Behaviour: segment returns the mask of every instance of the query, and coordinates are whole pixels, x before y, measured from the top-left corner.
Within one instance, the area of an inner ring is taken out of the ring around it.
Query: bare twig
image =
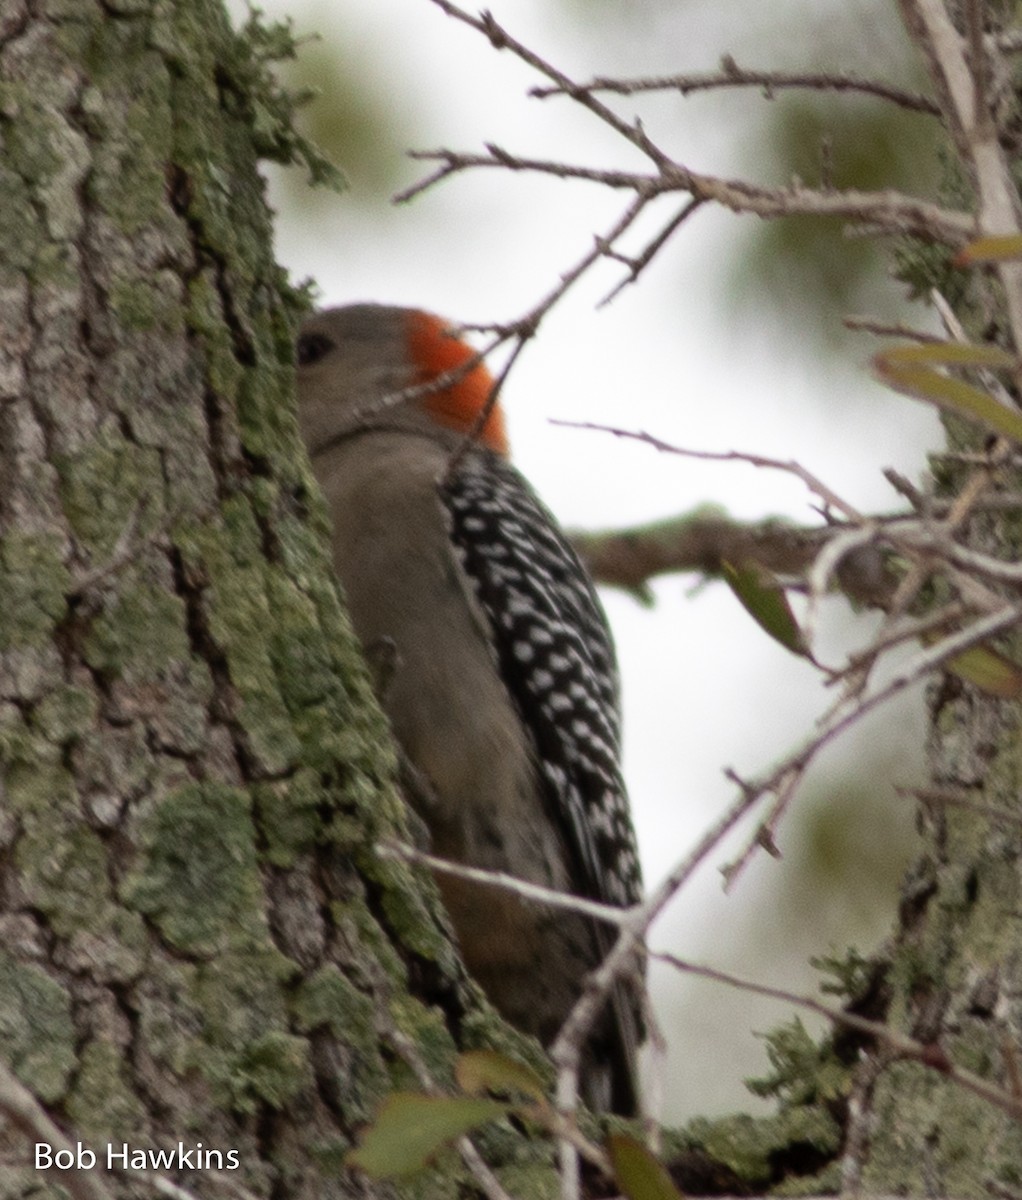
[[[885,531],[891,538],[922,552],[934,553],[942,559],[955,564],[973,575],[1018,587],[1022,586],[1022,563],[1008,562],[971,549],[953,540],[952,530],[945,524],[921,523],[913,521],[904,523],[904,529],[896,522]]]
[[[872,522],[864,522],[858,526],[839,531],[822,547],[808,574],[809,600],[804,624],[807,638],[811,645],[814,639],[813,634],[817,623],[819,606],[843,560],[851,555],[876,541],[879,528]]]
[[[984,96],[985,56],[981,29],[970,67],[965,45],[941,0],[899,0],[906,24],[924,53],[946,119],[962,159],[973,174],[979,205],[975,234],[1005,235],[1020,233],[1017,191]],[[1014,347],[1022,349],[1022,263],[1004,260],[994,266],[1003,286]],[[977,12],[972,24],[980,19]]]
[[[633,258],[618,255],[619,260],[629,267],[629,274],[616,285],[601,300],[597,307],[602,308],[608,304],[626,287],[636,282],[647,266],[681,225],[698,210],[702,203],[698,198],[692,198],[686,202],[678,212],[666,224],[659,234],[653,238],[639,255]]]
[[[700,202],[714,202],[734,212],[774,218],[802,215],[839,217],[854,222],[871,224],[888,235],[910,234],[924,241],[960,248],[976,233],[973,217],[897,191],[820,190],[796,181],[785,187],[771,187],[699,173],[669,160],[655,173],[589,166],[515,155],[490,143],[484,153],[455,151],[447,148],[413,154],[414,158],[441,164],[433,172],[395,197],[398,202],[406,201],[453,174],[476,169],[499,169],[593,182],[614,189],[629,190],[648,201],[660,195],[684,192]]]
[[[447,15],[466,24],[486,36],[497,50],[510,50],[515,56],[549,79],[613,129],[659,167],[666,163],[666,155],[647,138],[640,122],[626,122],[595,97],[576,84],[565,74],[515,38],[496,21],[492,14],[484,12],[477,16],[467,12],[449,0],[431,0]]]
[[[599,967],[587,977],[582,993],[559,1032],[550,1050],[550,1055],[557,1068],[557,1105],[560,1112],[573,1121],[578,1107],[578,1086],[581,1049],[594,1022],[601,1012],[617,981],[629,972],[637,949],[652,923],[664,908],[691,878],[697,869],[756,802],[757,797],[742,793],[638,909],[630,910],[629,920],[622,926],[614,946]],[[578,1184],[577,1161],[573,1163],[570,1155],[562,1155],[562,1196],[567,1196]]]
[[[417,1045],[396,1023],[388,1019],[387,1023],[386,1036],[401,1059],[409,1066],[423,1090],[430,1095],[439,1094],[439,1089]],[[512,1200],[484,1160],[469,1137],[463,1136],[457,1139],[458,1151],[473,1177],[488,1200]]]
[[[759,468],[777,470],[794,475],[829,508],[833,508],[852,521],[863,520],[861,514],[797,461],[778,459],[742,451],[706,451],[684,448],[665,441],[643,431],[633,431],[597,423],[555,420],[550,423],[559,426],[606,433],[618,438],[642,442],[661,452],[704,461],[729,462],[739,462]]]
[[[74,1159],[75,1147],[53,1121],[32,1094],[4,1064],[0,1063],[0,1110],[34,1142],[46,1142],[56,1151],[67,1152]],[[86,1170],[54,1171],[53,1175],[75,1200],[112,1200],[112,1195],[98,1175]]]
[[[896,87],[885,81],[868,79],[851,72],[788,72],[773,70],[759,70],[740,67],[731,56],[724,56],[720,71],[627,79],[598,77],[578,86],[579,91],[602,92],[625,95],[656,91],[676,91],[686,96],[698,92],[733,87],[760,87],[768,99],[777,91],[794,89],[807,89],[818,91],[854,92],[874,96],[909,110],[936,116],[942,115],[940,108],[931,98]],[[534,87],[529,94],[538,98],[569,94],[563,87]]]
[[[503,386],[512,368],[523,350],[528,338],[532,336],[533,329],[519,331],[511,352],[492,383],[485,401],[471,427],[466,433],[460,445],[448,460],[444,479],[449,482],[466,453],[474,446],[485,428],[497,404]]]
[[[890,1049],[898,1058],[914,1060],[940,1073],[950,1080],[1016,1118],[1022,1118],[1022,1101],[1010,1092],[992,1085],[985,1079],[953,1063],[940,1045],[924,1043],[898,1032],[890,1026],[824,1003],[813,997],[754,982],[720,970],[681,959],[668,953],[659,953],[652,956],[683,972],[719,982],[733,988],[798,1006],[824,1017],[833,1023],[850,1029],[876,1040]]]
[[[925,648],[900,668],[888,682],[872,692],[860,694],[852,701],[846,697],[841,698],[823,720],[817,730],[765,777],[744,783],[743,791],[752,803],[787,786],[792,772],[801,776],[823,748],[869,713],[895,697],[971,647],[986,642],[1022,622],[1022,606],[1005,605],[995,612],[979,618],[968,626]],[[760,845],[760,831],[757,832],[738,858],[724,870],[725,879],[730,886]]]
[[[376,851],[381,857],[394,858],[424,866],[443,874],[511,892],[528,901],[553,908],[573,912],[612,925],[620,927],[630,919],[631,910],[604,904],[576,895],[541,886],[506,873],[471,867],[423,852],[401,842],[389,841],[376,846]]]
[[[960,601],[953,601],[933,612],[917,617],[906,617],[886,625],[871,638],[864,652],[851,654],[843,671],[835,672],[832,683],[846,674],[861,669],[864,659],[872,661],[877,655],[910,641],[915,641],[956,627],[969,616],[969,608]]]
[[[869,316],[852,314],[845,317],[842,322],[849,330],[868,332],[877,336],[911,340],[924,344],[935,343],[942,340],[939,335],[899,323],[889,323]]]
[[[363,420],[382,408],[388,408],[444,389],[459,381],[502,344],[514,340],[515,344],[507,360],[496,378],[476,423],[466,436],[461,448],[452,458],[448,471],[453,470],[460,458],[490,415],[509,372],[523,350],[525,342],[533,337],[545,316],[576,282],[601,258],[623,260],[615,249],[617,242],[637,219],[648,203],[646,197],[636,196],[626,207],[605,235],[594,237],[592,248],[570,268],[562,273],[557,284],[526,313],[513,322],[501,324],[476,324],[462,327],[491,335],[485,346],[467,361],[433,380],[384,396],[356,414],[357,420]]]
[[[505,1189],[483,1158],[470,1138],[463,1135],[457,1139],[457,1146],[463,1161],[488,1200],[512,1200],[511,1195]]]
[[[969,811],[992,822],[1018,826],[1022,825],[1022,814],[1007,809],[985,804],[963,793],[939,788],[896,788],[897,794],[911,798],[930,808],[954,807]]]

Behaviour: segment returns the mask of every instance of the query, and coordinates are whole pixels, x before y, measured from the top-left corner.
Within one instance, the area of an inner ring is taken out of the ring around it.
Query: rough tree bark
[[[330,576],[323,511],[297,439],[289,394],[295,302],[271,256],[271,227],[255,162],[276,134],[275,94],[258,56],[212,0],[0,0],[0,923],[0,1196],[40,1195],[55,1182],[81,1195],[153,1195],[153,1183],[101,1171],[106,1148],[165,1149],[237,1151],[237,1170],[164,1171],[211,1194],[238,1187],[283,1198],[389,1194],[341,1166],[355,1130],[389,1089],[426,1071],[441,1082],[449,1077],[455,1030],[470,1043],[488,1023],[458,965],[428,882],[405,867],[373,856],[373,843],[403,826],[391,748]],[[96,1171],[38,1172],[32,1148],[50,1129],[26,1088],[65,1132],[100,1155]],[[459,1167],[436,1172],[436,1194],[451,1195]]]
[[[214,0],[0,0],[0,933],[0,1197],[39,1196],[56,1182],[77,1196],[152,1195],[153,1178],[98,1170],[39,1174],[32,1147],[64,1138],[99,1152],[179,1148],[200,1166],[197,1144],[224,1154],[223,1171],[166,1172],[211,1195],[238,1187],[278,1199],[389,1194],[342,1166],[355,1131],[395,1085],[448,1080],[456,1044],[509,1044],[462,975],[428,879],[372,852],[379,839],[404,828],[391,748],[329,573],[322,510],[298,443],[288,395],[294,301],[272,259],[269,220],[255,167],[260,152],[288,153],[280,101],[250,40],[233,34]],[[930,1064],[896,1059],[889,1047],[846,1031],[817,1046],[791,1029],[774,1039],[776,1118],[695,1123],[670,1151],[678,1174],[694,1191],[857,1187],[902,1194],[1019,1195],[1022,1136],[1017,1118],[938,1072],[942,1054],[1017,1093],[1022,994],[1018,928],[1021,827],[1014,816],[937,805],[925,819],[928,851],[907,884],[899,929],[881,969],[844,971],[857,1008],[934,1047]],[[935,784],[1009,813],[1017,806],[1019,709],[960,685],[933,692]],[[483,1134],[488,1155],[518,1195],[547,1195],[557,1186],[545,1154],[503,1125]],[[988,516],[972,524],[979,545],[1018,558],[1017,525]],[[467,1171],[452,1154],[416,1186],[420,1194],[455,1195]]]

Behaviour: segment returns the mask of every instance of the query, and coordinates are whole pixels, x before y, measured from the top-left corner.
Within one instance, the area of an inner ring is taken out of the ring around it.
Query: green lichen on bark
[[[414,872],[404,863],[383,859],[372,850],[358,856],[357,861],[363,876],[380,887],[381,905],[391,927],[398,931],[404,945],[427,960],[437,963],[453,978],[457,973],[456,961],[450,947],[450,933],[445,931],[445,925],[436,920],[437,894],[423,871]]]
[[[118,596],[92,623],[83,648],[85,660],[92,669],[108,678],[133,683],[154,683],[175,668],[188,669],[191,653],[187,633],[185,607],[180,597],[134,573],[125,573]],[[200,695],[209,694],[209,684],[200,672],[191,674],[189,682]]]
[[[0,1054],[69,1127],[101,1141],[171,1142],[193,1130],[247,1146],[246,1182],[262,1195],[277,1187],[301,1198],[321,1194],[323,1163],[338,1171],[355,1127],[409,1071],[377,1023],[399,1030],[439,1079],[449,1080],[455,1046],[450,1027],[472,1003],[444,929],[431,879],[374,853],[377,840],[407,836],[392,745],[331,574],[324,512],[300,445],[289,395],[293,328],[301,303],[271,259],[271,223],[256,170],[259,154],[315,159],[287,126],[292,102],[270,78],[267,56],[288,49],[282,31],[233,34],[213,0],[75,2],[48,8],[0,48],[0,194],[9,207],[0,238],[5,354],[15,361],[26,393],[3,405],[14,452],[5,477],[0,545],[0,762],[4,791],[0,846],[20,906],[10,947],[0,954]],[[409,997],[410,964],[430,980],[425,998]],[[520,1138],[507,1161],[536,1161]]]
[[[205,1052],[198,1065],[202,1073],[212,1085],[215,1104],[244,1115],[257,1114],[261,1109],[282,1110],[291,1102],[312,1091],[313,1081],[308,1040],[293,1034],[284,1028],[275,1028],[244,1038],[233,1037],[223,1049],[204,1047]],[[249,1000],[247,991],[239,991],[231,996],[236,1003]]]
[[[368,1122],[384,1096],[392,1089],[393,1081],[379,1054],[380,1023],[377,1006],[370,994],[361,990],[332,963],[328,963],[302,983],[292,1001],[297,1029],[312,1036],[319,1030],[328,1030],[344,1042],[343,1058],[350,1118],[355,1124]]]
[[[81,1051],[74,1080],[66,1102],[68,1114],[83,1139],[95,1146],[111,1143],[127,1142],[137,1144],[145,1138],[146,1120],[144,1107],[132,1090],[131,1081],[126,1068],[123,1047],[106,1040],[96,1040],[88,1043]]]
[[[56,935],[69,938],[78,932],[98,938],[110,931],[116,912],[110,893],[108,852],[96,834],[67,815],[57,817],[51,814],[28,814],[21,820],[22,832],[15,851],[15,860],[27,903],[45,915]]]
[[[186,786],[163,800],[140,833],[146,850],[122,888],[122,899],[149,919],[172,948],[200,961],[186,983],[197,1015],[195,1036],[183,1040],[175,1053],[201,1072],[212,1086],[219,1102],[238,1112],[252,1112],[260,1102],[279,1108],[310,1082],[306,1042],[290,1030],[283,990],[298,970],[273,944],[263,908],[263,890],[250,799],[244,790],[207,784]]]
[[[300,855],[309,851],[316,842],[324,825],[322,807],[326,798],[324,786],[317,772],[309,767],[301,767],[289,780],[253,785],[254,815],[262,842],[262,857],[272,866],[284,868],[294,866]]]
[[[4,1062],[44,1101],[54,1101],[62,1095],[77,1061],[74,1043],[75,1033],[71,1018],[69,993],[40,968],[20,962],[0,949],[0,1050]]]
[[[265,636],[253,636],[254,631],[273,628],[273,616],[266,594],[267,564],[260,545],[260,534],[246,499],[235,496],[224,504],[221,522],[206,522],[175,532],[186,572],[206,581],[199,598],[203,625],[223,659],[237,703],[234,714],[247,749],[260,773],[277,776],[297,763],[300,747],[281,696]]]
[[[691,1186],[714,1193],[801,1195],[824,1194],[837,1190],[840,1181],[837,1161],[843,1138],[841,1119],[850,1081],[850,1064],[830,1036],[816,1041],[797,1019],[768,1033],[766,1040],[771,1069],[766,1077],[748,1081],[752,1093],[775,1101],[775,1112],[759,1118],[740,1113],[713,1119],[697,1118],[669,1138],[664,1157],[671,1163],[683,1188]]]
[[[925,1194],[934,1178],[939,1178],[951,1195],[978,1195],[978,1178],[1005,1187],[1017,1186],[1021,1179],[1022,1139],[1018,1125],[981,1098],[970,1095],[918,1064],[900,1063],[889,1068],[874,1109],[877,1121],[893,1129],[917,1131],[911,1136],[879,1140],[870,1160],[868,1174],[871,1180],[895,1179],[907,1194]],[[982,1161],[977,1163],[977,1148],[982,1148]]]
[[[30,650],[51,645],[56,626],[66,613],[69,574],[63,562],[60,544],[56,537],[44,535],[33,536],[10,531],[0,541],[0,595],[4,596],[0,609],[0,650]]]
[[[111,553],[130,521],[138,536],[144,538],[160,519],[162,495],[152,484],[160,475],[160,459],[155,449],[139,446],[107,427],[76,454],[56,457],[54,464],[58,471],[63,509],[75,537],[88,546],[99,561]]]
[[[267,937],[259,904],[262,894],[250,799],[245,791],[212,782],[185,786],[164,797],[137,832],[141,851],[133,870],[121,887],[122,900],[151,920],[170,945],[191,956],[210,957],[240,945],[259,944]]]

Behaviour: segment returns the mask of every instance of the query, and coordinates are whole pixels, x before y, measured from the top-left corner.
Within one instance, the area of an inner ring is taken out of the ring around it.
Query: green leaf
[[[792,653],[812,659],[783,588],[774,576],[758,564],[736,565],[724,561],[722,565],[724,578],[741,604],[766,633]]]
[[[1002,348],[988,343],[976,344],[957,342],[932,342],[919,345],[915,344],[894,347],[880,353],[875,358],[895,369],[910,365],[980,367],[996,369],[1014,369],[1018,364],[1016,357]]]
[[[1022,691],[1022,669],[1016,664],[988,646],[980,645],[969,649],[946,662],[946,669],[990,695],[1004,699],[1015,699]]]
[[[429,1096],[410,1093],[392,1093],[384,1102],[374,1122],[364,1131],[361,1144],[347,1156],[348,1163],[379,1179],[409,1175],[423,1169],[437,1152],[454,1140],[477,1126],[506,1115],[512,1106],[496,1100],[466,1097]]]
[[[607,1139],[606,1145],[613,1168],[616,1182],[627,1200],[682,1200],[682,1194],[675,1186],[666,1169],[646,1147],[630,1136],[622,1134],[610,1134]]]
[[[1022,259],[1022,235],[1006,235],[982,237],[966,245],[954,256],[953,263],[957,266],[965,266],[977,263]]]
[[[545,1101],[545,1089],[543,1083],[532,1069],[505,1055],[493,1050],[478,1050],[460,1054],[455,1065],[455,1076],[460,1087],[471,1095],[478,1095],[489,1090],[501,1092],[511,1090],[523,1093],[540,1102]]]
[[[980,421],[995,432],[1016,442],[1022,443],[1022,413],[1002,404],[987,392],[973,385],[919,364],[919,357],[909,358],[906,351],[926,351],[930,347],[907,347],[877,355],[874,359],[874,368],[881,379],[894,389],[944,408],[962,416]],[[1003,358],[1004,352],[995,347],[960,347],[964,351],[983,352],[983,363],[978,362],[979,355],[973,358],[956,358],[958,365],[1005,365]],[[930,361],[950,363],[950,357],[930,359]]]

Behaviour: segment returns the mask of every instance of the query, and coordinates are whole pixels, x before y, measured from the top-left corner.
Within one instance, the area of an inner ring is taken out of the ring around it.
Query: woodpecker
[[[398,743],[421,786],[409,788],[409,799],[428,829],[434,855],[614,905],[627,907],[642,898],[640,868],[619,761],[620,727],[616,662],[607,623],[593,584],[554,518],[509,460],[504,417],[498,404],[487,412],[494,386],[490,373],[442,319],[416,309],[357,303],[316,313],[304,321],[297,344],[299,424],[331,516],[333,557],[355,628],[369,659],[385,657],[389,666],[377,689]],[[506,1020],[549,1045],[580,994],[582,982],[614,942],[607,924],[525,901],[512,893],[443,875],[438,880],[467,968]],[[582,1090],[591,1106],[628,1115],[638,1110],[635,1064],[641,1030],[637,981],[618,986],[585,1051]],[[428,386],[448,374],[446,386]]]

